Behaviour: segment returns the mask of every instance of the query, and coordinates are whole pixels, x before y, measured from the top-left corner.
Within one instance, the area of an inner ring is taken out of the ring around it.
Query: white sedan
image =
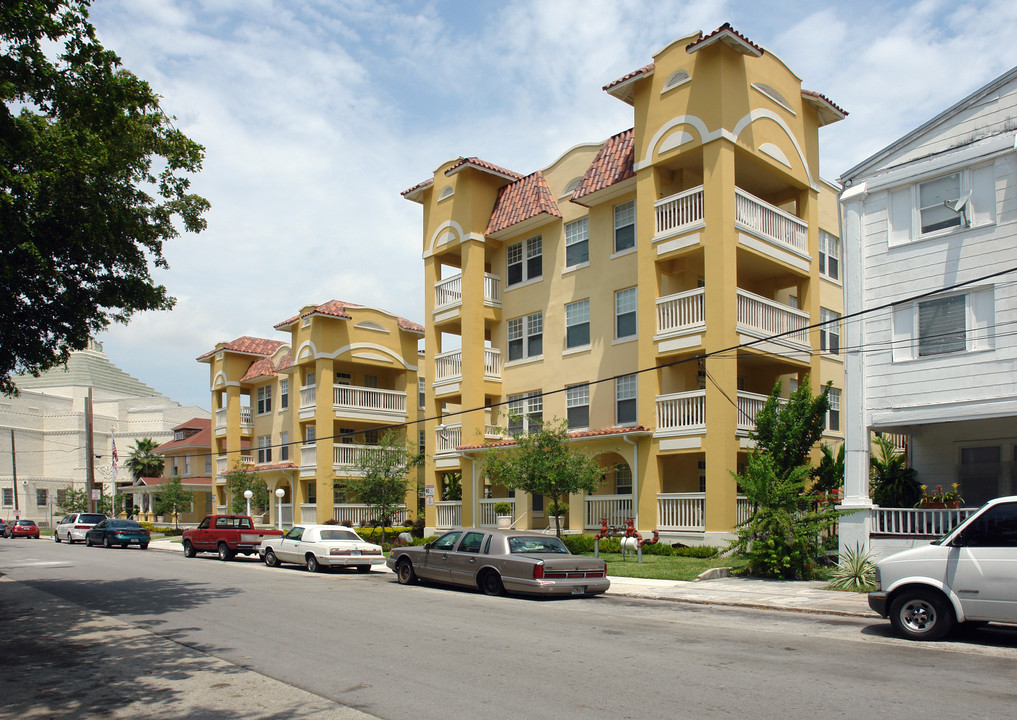
[[[379,565],[385,562],[381,546],[364,541],[352,528],[334,525],[305,525],[293,527],[281,537],[271,537],[264,540],[259,547],[259,554],[268,566],[275,567],[283,563],[304,564],[309,572],[317,572],[326,567],[341,567],[352,566],[362,573],[369,572],[373,565]]]

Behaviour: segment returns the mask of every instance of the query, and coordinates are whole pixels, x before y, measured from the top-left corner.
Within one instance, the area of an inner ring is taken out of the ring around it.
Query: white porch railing
[[[242,427],[249,427],[253,426],[252,413],[251,407],[247,406],[245,407],[241,407],[240,412],[240,422]]]
[[[316,444],[306,444],[300,446],[300,465],[303,467],[313,467],[317,465],[316,454]]]
[[[279,503],[275,505],[280,511],[280,515],[283,527],[293,527],[293,507],[292,503],[283,503],[280,507]],[[277,518],[276,517],[278,523],[278,516]]]
[[[215,427],[218,431],[218,429],[226,428],[227,424],[227,408],[221,408],[216,410],[215,417]]]
[[[741,434],[745,434],[755,429],[755,420],[756,416],[767,400],[769,396],[741,391],[737,391],[737,408],[738,412],[737,421],[737,427],[736,431]],[[778,402],[781,407],[786,406],[788,401],[782,398]]]
[[[479,501],[479,507],[480,515],[478,527],[495,527],[497,524],[497,514],[494,509],[496,503],[506,502],[512,505],[513,509],[510,514],[515,521],[515,498],[501,497],[503,498],[484,498]]]
[[[789,249],[799,254],[808,255],[808,226],[806,222],[736,187],[735,209],[736,213],[736,226],[746,229],[778,246]]]
[[[760,296],[745,290],[737,289],[737,324],[739,330],[748,330],[766,336],[781,335],[780,341],[797,345],[805,349],[810,347],[807,327],[809,323],[808,313]]]
[[[705,389],[657,396],[656,401],[656,432],[669,431],[700,432],[705,431],[706,424],[705,415],[705,408],[706,394]]]
[[[445,426],[436,430],[436,453],[442,453],[453,452],[458,446],[462,445],[462,425],[460,423]]]
[[[656,300],[657,320],[657,334],[661,335],[695,330],[705,328],[705,317],[704,288],[699,288],[688,291],[661,297]]]
[[[223,475],[227,473],[229,469],[228,466],[228,456],[218,456],[216,459],[216,475]]]
[[[736,520],[738,524],[745,522],[752,516],[753,509],[751,504],[745,496],[738,496],[737,501],[736,516]]]
[[[406,392],[400,391],[345,385],[334,385],[334,409],[338,411],[343,409],[398,414],[406,414]]]
[[[435,283],[435,312],[462,305],[462,277],[461,273]],[[500,277],[489,273],[485,273],[484,280],[484,302],[489,305],[500,306],[501,300],[501,294]]]
[[[703,204],[703,185],[659,200],[655,204],[655,240],[680,233],[703,222],[704,217]]]
[[[308,524],[317,523],[316,503],[303,503],[300,505],[301,513],[301,523]]]
[[[462,365],[462,350],[456,350],[439,354],[435,358],[436,370],[435,383],[461,381],[463,372]],[[484,348],[484,369],[485,379],[496,381],[501,381],[501,350],[494,348]]]
[[[306,386],[300,388],[300,409],[313,409],[316,405],[316,385]]]
[[[602,521],[606,518],[609,526],[620,526],[626,524],[628,519],[634,516],[633,509],[633,498],[631,494],[622,495],[586,495],[585,500],[585,514],[584,525],[585,529],[599,529],[602,525]]]
[[[657,529],[671,531],[682,531],[705,532],[705,511],[706,493],[659,493],[657,497],[658,515]],[[744,496],[737,496],[736,523],[742,523],[751,516],[751,507]]]
[[[333,443],[333,464],[336,469],[348,469],[357,467],[360,463],[362,458],[368,453],[379,450],[381,446],[375,445],[365,445],[341,443]]]
[[[500,306],[501,302],[501,280],[499,276],[488,273],[485,273],[484,284],[484,298],[485,302],[493,305]]]
[[[938,537],[947,534],[963,522],[977,510],[977,508],[936,509],[924,508],[883,508],[877,507],[872,509],[872,533],[880,535],[903,536],[917,536]]]
[[[461,519],[462,501],[438,501],[435,503],[437,514],[436,529],[441,530],[447,530],[461,527]]]
[[[351,503],[334,504],[333,513],[334,519],[340,523],[348,522],[354,526],[359,527],[370,521],[374,521],[377,516],[377,509],[364,504]],[[403,505],[398,508],[392,517],[395,525],[405,525],[408,514],[407,508]]]

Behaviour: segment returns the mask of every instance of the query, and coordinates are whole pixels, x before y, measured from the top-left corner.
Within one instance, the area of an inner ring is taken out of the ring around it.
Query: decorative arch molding
[[[294,362],[300,362],[309,359],[315,359],[319,356],[317,350],[313,342],[309,341],[306,341],[301,344],[296,353]]]
[[[663,153],[676,148],[693,141],[694,137],[689,133],[683,130],[679,130],[668,135],[662,141],[658,150],[658,154]]]
[[[321,355],[321,357],[325,357],[333,360],[344,354],[349,353],[361,358],[366,358],[370,357],[370,351],[374,351],[382,356],[381,358],[376,357],[373,359],[383,359],[387,361],[394,361],[404,369],[409,370],[417,370],[415,365],[411,365],[397,352],[380,344],[361,342],[363,343],[354,343],[337,349],[334,353]]]
[[[701,138],[701,142],[705,144],[709,140],[714,139],[704,121],[697,116],[691,115],[680,115],[666,122],[655,132],[648,145],[644,158],[634,164],[634,170],[638,170],[650,164],[655,150],[663,137],[679,125],[689,125],[697,131]]]
[[[770,119],[784,131],[795,150],[807,176],[810,185],[814,190],[819,191],[819,187],[814,181],[803,151],[792,131],[781,117],[771,110],[761,108],[750,111],[736,124],[733,133],[734,142],[739,137],[742,131],[752,123],[761,119]]]
[[[224,372],[220,369],[216,374],[212,382],[212,390],[218,390],[231,386],[239,386],[239,382],[229,382],[226,377]]]
[[[759,151],[767,155],[788,168],[792,168],[790,162],[782,150],[776,145],[772,143],[764,143],[759,146]]]
[[[452,242],[456,242],[463,243],[465,234],[462,228],[457,222],[451,220],[443,223],[434,231],[430,240],[428,250],[428,255],[433,254],[436,248],[442,245]]]

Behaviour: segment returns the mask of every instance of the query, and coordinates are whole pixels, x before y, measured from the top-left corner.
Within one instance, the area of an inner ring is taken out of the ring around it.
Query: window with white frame
[[[335,371],[335,384],[338,385],[348,386],[352,385],[352,374],[347,372]]]
[[[615,473],[615,494],[622,495],[628,495],[632,493],[633,485],[633,477],[631,468],[626,462],[616,466]]]
[[[527,316],[510,319],[507,323],[508,349],[508,362],[542,356],[542,313],[538,312]]]
[[[614,252],[619,252],[635,247],[635,200],[627,202],[614,206]]]
[[[370,445],[378,445],[380,442],[380,431],[377,429],[370,429],[364,431],[364,436],[365,444]]]
[[[271,412],[271,386],[263,386],[258,388],[256,394],[257,400],[256,411],[259,415]]]
[[[509,417],[508,430],[510,435],[515,436],[522,434],[527,434],[540,428],[542,424],[543,399],[539,390],[529,393],[510,395],[508,399],[508,411]]]
[[[839,324],[840,314],[825,308],[820,308],[820,316],[821,324],[819,328],[820,340],[820,351],[827,352],[833,354],[840,354],[840,329]]]
[[[363,381],[364,387],[373,388],[379,388],[379,379],[377,375],[371,374],[364,374]]]
[[[933,297],[905,305],[894,307],[893,312],[893,361],[901,361],[964,352],[971,352],[990,349],[994,346],[994,290],[990,287],[952,295]]]
[[[425,408],[426,392],[426,380],[423,378],[418,378],[418,408]]]
[[[313,424],[307,424],[305,428],[304,434],[305,444],[310,445],[315,444],[316,436],[316,426]]]
[[[288,379],[280,379],[279,384],[279,402],[280,410],[286,410],[288,407],[288,398],[289,390]]]
[[[288,462],[290,457],[289,436],[288,432],[280,432],[280,441],[279,456],[280,462]]]
[[[538,235],[521,242],[509,245],[507,249],[507,287],[538,278],[542,276],[542,237]]]
[[[588,298],[577,302],[566,304],[566,349],[590,346],[590,303]]]
[[[820,229],[819,234],[819,273],[833,280],[840,280],[840,239]]]
[[[584,218],[565,224],[565,267],[569,268],[589,263],[589,245],[588,218]]]
[[[616,339],[636,337],[637,332],[636,323],[637,289],[634,287],[616,291],[615,296],[615,335]]]
[[[340,428],[338,436],[338,442],[345,444],[354,444],[355,440],[356,430],[352,428]]]
[[[995,223],[996,212],[995,169],[993,163],[950,171],[914,184],[892,190],[890,194],[889,232],[889,245],[893,245],[948,233],[962,229]]]
[[[314,387],[316,384],[316,376],[314,370],[306,370],[304,376],[304,387]]]
[[[636,423],[637,376],[633,374],[617,378],[616,383],[616,424],[621,425],[631,425]]]
[[[829,402],[829,407],[827,413],[827,430],[834,432],[840,432],[841,428],[840,416],[841,404],[841,389],[830,388],[828,396]]]
[[[256,441],[257,449],[257,460],[258,464],[270,463],[272,461],[271,438],[268,436],[259,436]]]
[[[204,475],[211,475],[212,469],[212,458],[210,454],[206,454],[204,457]]]
[[[186,478],[191,476],[191,459],[190,455],[185,455],[183,458],[183,474]]]
[[[589,411],[590,399],[589,384],[585,383],[566,387],[566,398],[567,420],[569,429],[589,428]]]
[[[2,488],[2,506],[9,507],[13,505],[13,492],[12,488]]]

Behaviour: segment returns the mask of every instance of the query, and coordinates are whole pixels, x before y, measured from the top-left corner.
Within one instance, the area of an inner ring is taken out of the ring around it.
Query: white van
[[[989,622],[1017,623],[1017,495],[993,499],[946,537],[929,545],[898,552],[878,562],[876,568],[876,578],[879,589],[868,596],[869,606],[882,617],[888,617],[895,630],[906,639],[935,640],[943,637],[958,623],[974,626]]]

